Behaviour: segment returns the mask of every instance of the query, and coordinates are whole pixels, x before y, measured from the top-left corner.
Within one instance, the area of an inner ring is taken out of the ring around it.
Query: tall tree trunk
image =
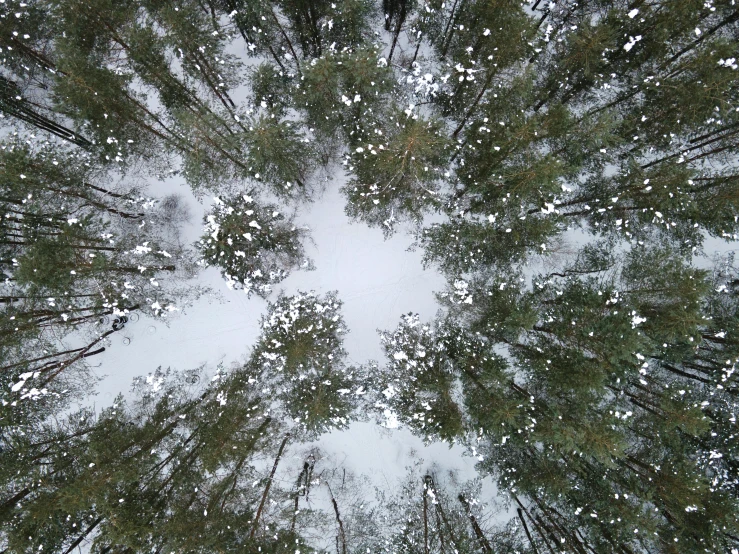
[[[93,143],[58,123],[42,115],[30,108],[27,102],[15,98],[18,94],[14,94],[11,88],[16,88],[12,82],[0,77],[0,111],[5,113],[41,130],[48,132],[64,140],[72,143],[84,149],[92,149]]]
[[[685,54],[691,51],[712,35],[725,26],[739,20],[739,10],[735,10],[732,14],[711,28],[703,32],[699,38],[689,45],[679,51],[660,66],[659,69],[661,70],[665,68]]]
[[[16,504],[31,493],[31,491],[29,488],[25,488],[20,491],[12,496],[4,500],[0,504],[0,515],[4,515],[4,512],[11,510],[15,504]]]
[[[491,70],[488,75],[481,89],[475,98],[472,104],[466,112],[462,120],[458,126],[453,132],[452,137],[456,139],[458,135],[464,127],[487,90],[491,82],[495,72]]]
[[[298,476],[296,484],[296,488],[294,498],[294,507],[292,516],[291,521],[291,526],[290,531],[293,532],[295,528],[296,522],[299,506],[299,499],[302,485],[301,484],[302,480],[307,478],[309,466],[307,460]]]
[[[283,38],[286,42],[295,62],[298,76],[302,76],[299,59],[289,38],[278,18],[274,12],[274,8],[270,6],[270,13],[280,32]]]
[[[445,58],[450,44],[453,36],[454,28],[452,25],[457,16],[456,12],[459,0],[454,0],[447,23],[444,30],[442,34],[442,51],[440,55],[441,60]],[[452,32],[448,37],[449,30],[451,26]]]
[[[391,48],[388,56],[387,63],[390,64],[402,27],[407,15],[407,11],[405,2],[403,2],[401,7],[401,11],[399,15],[393,37]]]
[[[272,482],[284,449],[290,437],[290,433],[285,435],[285,436],[279,448],[264,491],[253,522],[249,537],[254,538],[264,506],[270,490]]]
[[[49,375],[45,379],[38,388],[42,388],[45,386],[55,378],[65,369],[74,363],[85,358],[105,351],[105,347],[101,347],[97,349],[93,350],[93,346],[94,346],[116,331],[111,329],[101,335],[86,346],[78,353],[70,359],[60,363],[58,367]]]
[[[331,490],[330,486],[326,481],[326,485],[329,491],[330,496],[334,511],[336,520],[339,527],[339,535],[341,542],[341,554],[347,554],[346,539],[343,522],[341,518],[337,502]]]
[[[102,521],[103,517],[99,515],[88,527],[70,546],[63,554],[70,554]]]
[[[484,553],[487,554],[495,554],[488,540],[485,536],[483,532],[471,510],[471,507],[467,499],[460,493],[457,498],[463,506],[476,536]]]
[[[542,530],[537,522],[523,505],[518,498],[514,496],[516,500],[520,507],[519,510],[523,510],[523,511],[532,523],[535,529],[542,540],[551,554],[555,554],[553,549]]]
[[[452,527],[441,504],[439,495],[434,483],[433,479],[430,475],[426,475],[426,481],[427,485],[434,494],[437,501],[435,505],[437,516],[440,516],[447,530],[454,551],[459,551],[459,542],[453,531]]]
[[[538,550],[531,535],[526,522],[521,508],[517,508],[518,516],[522,524],[525,533],[530,543],[535,554],[538,554]]]
[[[423,485],[423,512],[424,534],[424,554],[429,554],[428,527],[428,501],[427,480],[424,476]]]

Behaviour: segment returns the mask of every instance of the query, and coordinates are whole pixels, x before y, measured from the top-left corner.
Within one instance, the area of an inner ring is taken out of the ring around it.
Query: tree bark
[[[343,522],[341,518],[337,503],[334,497],[329,484],[326,482],[327,489],[328,488],[335,514],[336,520],[339,526],[339,535],[341,539],[341,554],[347,554],[346,543],[346,539]]]
[[[424,534],[424,554],[429,554],[428,529],[428,491],[426,490],[427,484],[427,479],[428,478],[424,477],[423,484],[423,512]]]
[[[495,72],[491,70],[482,88],[477,95],[474,101],[465,114],[461,122],[455,130],[452,135],[453,138],[456,138],[461,131],[463,129],[472,113],[479,103],[490,84],[495,73]]]
[[[474,515],[472,514],[471,507],[464,495],[460,493],[458,499],[465,509],[466,514],[472,526],[474,532],[479,542],[484,553],[489,554],[495,554],[488,540],[485,536]]]
[[[250,533],[249,537],[254,538],[263,509],[268,495],[280,460],[284,449],[290,437],[290,432],[284,438],[279,448],[267,483],[255,516]]]
[[[394,33],[390,51],[388,56],[387,63],[390,64],[397,42],[402,26],[405,21],[407,13],[406,9],[405,2],[403,2]]]
[[[447,35],[451,26],[457,15],[456,11],[458,4],[459,0],[455,0],[450,11],[450,15],[442,35],[442,51],[440,55],[440,59],[444,59],[447,53],[453,34],[453,26],[452,29],[452,33],[447,39]]]
[[[90,526],[76,539],[64,553],[65,554],[70,554],[85,538],[88,535],[92,532],[103,519],[102,515],[94,520]]]
[[[530,543],[535,554],[538,554],[538,550],[534,542],[527,525],[521,508],[517,508],[518,516],[521,522],[526,535]]]

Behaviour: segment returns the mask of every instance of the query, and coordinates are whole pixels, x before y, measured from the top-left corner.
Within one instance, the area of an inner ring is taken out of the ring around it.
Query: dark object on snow
[[[113,330],[117,331],[123,328],[128,321],[128,317],[126,316],[122,316],[122,317],[114,319],[112,326]]]

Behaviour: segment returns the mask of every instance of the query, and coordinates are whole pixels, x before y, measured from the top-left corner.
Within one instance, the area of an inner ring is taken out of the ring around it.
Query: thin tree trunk
[[[291,41],[287,35],[277,16],[274,12],[274,10],[270,5],[270,13],[273,19],[278,27],[281,34],[286,42],[295,61],[298,76],[301,76],[302,74],[300,67],[300,63]]]
[[[290,437],[290,432],[284,438],[279,448],[267,483],[258,508],[257,510],[249,537],[254,538],[263,509],[268,495],[281,457],[284,449]]]
[[[8,37],[13,49],[16,49],[24,54],[46,69],[56,70],[55,64],[40,52],[29,47],[12,35]],[[6,42],[5,46],[8,46]]]
[[[347,554],[346,543],[346,538],[343,524],[338,507],[338,505],[334,497],[329,484],[326,482],[327,489],[328,488],[335,514],[336,520],[339,526],[339,535],[341,539],[341,554]]]
[[[11,103],[0,100],[0,110],[11,116],[16,118],[42,130],[50,133],[64,140],[72,143],[84,149],[89,150],[94,144],[70,130],[22,105],[22,101],[15,101]]]
[[[738,129],[696,145],[688,148],[683,149],[673,154],[657,159],[645,164],[641,165],[641,169],[646,169],[655,165],[659,164],[687,153],[704,147],[726,138],[728,138],[739,134],[739,129]],[[718,153],[722,151],[736,146],[732,144],[731,145],[707,152],[686,160],[688,162],[714,153]]]
[[[476,519],[471,510],[471,506],[463,494],[459,493],[458,499],[465,509],[466,514],[471,524],[475,534],[479,541],[483,551],[487,554],[495,554],[488,540],[485,536]]]
[[[491,70],[482,88],[469,108],[465,114],[462,121],[452,134],[452,138],[456,138],[466,124],[469,118],[487,90],[490,84],[495,73],[495,72]]]
[[[723,27],[738,20],[739,18],[739,11],[735,11],[733,14],[702,34],[701,37],[682,49],[661,65],[659,69],[663,69],[682,56],[695,48],[706,39],[714,34]]]
[[[666,362],[663,362],[659,365],[663,368],[673,373],[689,379],[695,380],[701,382],[705,384],[710,384],[712,381],[709,379],[683,371],[676,367]]]
[[[205,69],[200,71],[208,86],[214,94],[228,111],[231,112],[237,107],[226,91],[219,88],[209,73],[217,75],[217,71],[212,68],[205,57],[196,50],[191,50],[191,53],[201,67]]]
[[[137,213],[125,212],[117,209],[92,198],[83,195],[78,193],[74,193],[66,189],[61,189],[48,186],[44,186],[45,189],[63,195],[84,200],[92,206],[127,219],[142,219],[146,215],[142,212]]]
[[[65,554],[70,554],[95,528],[98,524],[102,522],[103,518],[100,516],[94,520],[90,526],[76,539],[64,553]]]
[[[530,543],[535,554],[538,554],[538,550],[534,542],[527,525],[521,508],[517,508],[518,516],[521,522],[526,535]]]
[[[533,498],[541,513],[560,534],[563,537],[568,537],[572,539],[576,550],[581,554],[588,554],[586,549],[587,545],[578,538],[576,534],[563,527],[551,514],[555,514],[560,520],[564,518],[554,509],[544,505],[535,495]]]
[[[426,489],[427,484],[427,480],[426,476],[423,481],[423,512],[424,534],[424,554],[429,554],[428,529],[428,492]]]
[[[542,540],[551,554],[555,554],[544,533],[537,522],[520,502],[518,502],[521,507],[523,511],[533,524],[535,529]]]
[[[412,68],[417,58],[419,51],[421,43],[421,36],[418,37],[418,42],[416,48],[415,48],[413,57],[409,65],[409,68]]]
[[[736,123],[731,124],[694,138],[689,141],[690,145],[696,143],[726,131],[734,129],[739,126],[739,122],[734,122]]]
[[[38,388],[43,388],[64,370],[72,364],[84,358],[103,352],[105,350],[104,346],[93,351],[91,348],[116,331],[111,329],[103,334],[85,347],[75,356],[69,360],[60,363],[59,367],[50,375],[46,378]]]
[[[387,61],[390,65],[393,55],[402,26],[405,21],[406,16],[406,12],[405,5],[403,5],[394,33],[393,39]]]
[[[320,35],[317,25],[317,19],[313,2],[309,0],[308,5],[308,15],[307,19],[310,27],[311,36],[313,41],[314,47],[314,57],[320,57],[322,52],[321,46]]]
[[[31,490],[27,488],[22,489],[22,490],[0,503],[0,514],[10,509],[18,502],[30,494]]]
[[[451,26],[453,22],[456,18],[456,11],[459,0],[454,0],[451,11],[450,10],[450,15],[442,35],[442,44],[443,48],[439,58],[444,59],[447,53],[453,34],[453,26],[452,29],[452,33],[447,39],[447,35]]]
[[[437,500],[435,505],[437,516],[440,516],[447,530],[452,546],[455,551],[459,551],[459,548],[457,539],[454,535],[451,525],[441,505],[438,492],[435,487],[433,478],[428,475],[426,477],[427,485],[433,492]]]
[[[301,488],[301,483],[303,479],[307,479],[307,474],[309,469],[309,465],[307,460],[298,476],[296,485],[296,489],[294,499],[294,508],[292,517],[291,522],[291,527],[290,529],[292,533],[295,527],[299,506],[299,499]]]

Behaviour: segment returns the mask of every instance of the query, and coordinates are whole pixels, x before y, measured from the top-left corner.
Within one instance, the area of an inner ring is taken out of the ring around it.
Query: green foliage
[[[450,350],[460,337],[451,329],[442,328],[436,329],[420,323],[418,315],[408,314],[403,317],[400,325],[393,333],[383,332],[380,336],[389,364],[378,377],[376,386],[381,392],[377,406],[385,410],[385,418],[396,416],[399,421],[424,437],[426,441],[438,439],[452,442],[463,431],[463,414],[453,389],[456,377],[450,366],[454,355]]]
[[[303,76],[299,87],[294,91],[296,107],[305,112],[307,125],[315,132],[320,144],[325,145],[329,159],[337,155],[330,149],[336,145],[335,140],[339,135],[352,146],[367,134],[374,135],[374,131],[367,125],[360,125],[364,117],[379,109],[392,87],[392,74],[386,65],[379,62],[380,54],[377,50],[370,48],[357,48],[359,49],[338,52],[333,50],[321,57],[313,59],[304,69]]]
[[[347,329],[340,313],[341,303],[333,292],[321,297],[311,292],[288,297],[282,296],[269,306],[268,314],[262,318],[262,332],[247,365],[259,371],[264,381],[274,388],[287,413],[301,431],[312,437],[331,428],[345,428],[355,417],[359,397],[364,393],[356,372],[345,366],[346,353],[342,346]]]
[[[290,30],[306,59],[319,57],[327,50],[335,48],[339,50],[358,46],[366,40],[369,35],[369,23],[375,9],[372,3],[367,0],[344,0],[339,2],[295,0],[280,0],[277,4],[290,22]]]
[[[406,1],[206,0],[7,0],[0,4],[0,105],[8,136],[0,151],[0,360],[0,497],[1,547],[11,552],[222,552],[405,552],[574,552],[729,552],[739,545],[739,471],[736,424],[739,351],[738,277],[731,256],[709,265],[696,260],[707,238],[736,241],[739,222],[736,167],[739,15],[733,2],[695,0],[515,2],[511,0]],[[429,324],[408,313],[396,330],[380,333],[387,361],[350,369],[342,342],[347,332],[336,293],[281,296],[270,305],[249,360],[227,372],[220,366],[209,383],[189,390],[171,373],[158,372],[136,382],[134,397],[101,411],[71,412],[68,403],[94,384],[85,364],[117,329],[106,320],[139,310],[158,317],[176,309],[189,293],[176,280],[191,274],[174,225],[176,202],[150,200],[134,177],[181,175],[198,194],[210,190],[217,198],[198,246],[204,265],[218,266],[230,286],[265,297],[291,270],[304,265],[303,230],[295,228],[285,202],[312,199],[319,163],[326,170],[343,158],[347,215],[391,234],[399,221],[413,224],[426,262],[439,268],[449,284],[438,296],[445,311]],[[367,507],[361,493],[346,505],[349,490],[311,455],[293,477],[275,474],[291,443],[348,427],[362,410],[373,411],[384,427],[405,426],[425,440],[461,444],[510,499],[513,517],[505,526],[490,526],[477,483],[457,485],[420,468],[396,492]],[[319,484],[329,495],[328,510],[313,509]],[[241,191],[278,199],[263,205]],[[34,131],[20,139],[12,124]],[[248,70],[242,56],[257,58]]]
[[[448,276],[456,276],[472,270],[488,268],[504,269],[510,265],[525,259],[532,251],[542,252],[550,238],[560,230],[560,226],[556,220],[536,214],[524,219],[509,216],[499,222],[500,212],[488,216],[487,221],[477,221],[457,217],[452,221],[433,225],[423,230],[420,238],[425,250],[424,255],[425,264],[436,263]]]
[[[259,106],[266,109],[278,117],[283,117],[290,104],[290,81],[286,74],[281,70],[273,65],[265,62],[255,67],[249,74],[250,90],[251,93],[250,100],[255,106]]]
[[[4,214],[0,226],[0,266],[5,277],[0,296],[0,357],[2,361],[2,425],[50,416],[48,410],[58,409],[78,394],[86,393],[95,380],[86,370],[86,358],[105,351],[106,338],[121,327],[110,322],[138,311],[159,318],[179,309],[195,289],[176,285],[176,274],[188,275],[188,264],[170,225],[160,217],[154,200],[139,195],[135,187],[114,184],[111,168],[98,162],[91,155],[46,143],[14,138],[6,141],[0,150],[0,201]]]
[[[309,140],[290,121],[278,121],[272,116],[261,115],[250,121],[249,131],[245,136],[245,141],[249,154],[247,160],[255,179],[264,182],[274,194],[285,196],[296,193],[307,194],[306,183],[314,164],[314,157]]]
[[[441,122],[436,120],[425,120],[416,114],[395,112],[384,125],[375,130],[376,138],[369,138],[351,153],[348,160],[349,169],[354,175],[343,189],[348,201],[346,211],[349,216],[373,226],[381,227],[386,234],[392,233],[397,221],[407,219],[419,225],[426,209],[438,205],[440,183],[448,157],[448,143]],[[375,141],[380,144],[373,144],[368,141]]]
[[[263,497],[272,489],[272,500],[281,499],[280,486],[254,488],[261,478],[254,462],[263,454],[274,456],[272,434],[278,429],[247,370],[240,370],[227,375],[220,374],[198,398],[185,393],[174,374],[158,372],[137,383],[138,399],[130,406],[119,397],[114,405],[97,416],[91,412],[74,414],[33,434],[34,446],[20,434],[5,435],[3,451],[26,457],[27,463],[20,473],[28,484],[21,501],[4,514],[6,538],[12,551],[29,551],[47,545],[63,551],[90,533],[93,552],[115,547],[138,550],[156,547],[203,553],[215,547],[225,551],[242,551],[244,544],[265,551],[282,552],[286,540],[294,547],[304,542],[299,532],[263,513],[261,521],[254,521]],[[49,461],[55,461],[55,470],[47,469]],[[15,486],[23,485],[16,475]]]
[[[205,216],[205,234],[196,245],[203,257],[202,263],[219,267],[228,287],[242,289],[248,296],[254,292],[263,297],[270,293],[273,285],[285,279],[293,268],[309,266],[309,262],[305,257],[301,241],[305,236],[305,231],[294,226],[292,222],[279,212],[274,205],[261,205],[249,195],[245,194],[224,200],[215,197],[212,213]]]

